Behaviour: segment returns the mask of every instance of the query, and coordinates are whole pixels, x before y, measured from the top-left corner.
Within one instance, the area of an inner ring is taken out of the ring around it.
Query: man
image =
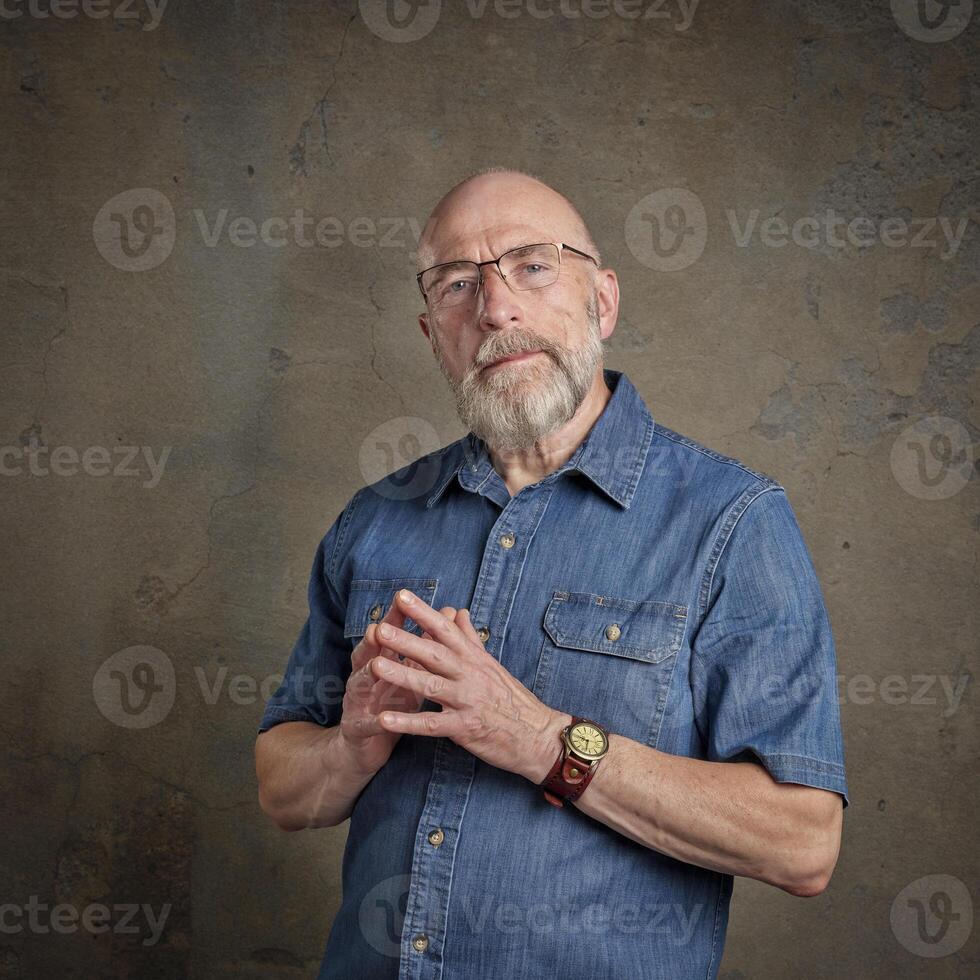
[[[834,646],[818,582],[783,487],[768,477],[657,424],[626,374],[602,367],[602,342],[615,328],[619,297],[616,273],[605,267],[579,213],[564,197],[529,175],[497,169],[470,177],[442,199],[425,226],[419,249],[420,325],[454,393],[468,436],[355,493],[323,539],[312,570],[309,618],[291,655],[283,684],[267,705],[256,747],[262,809],[287,831],[351,821],[343,865],[343,901],[326,945],[322,978],[704,978],[718,975],[734,874],[760,879],[799,897],[822,893],[836,863],[847,796],[837,700]]]

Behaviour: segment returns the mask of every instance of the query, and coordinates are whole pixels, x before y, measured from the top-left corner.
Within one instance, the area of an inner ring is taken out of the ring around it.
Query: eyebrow
[[[519,249],[531,247],[533,245],[546,243],[545,240],[528,240],[520,244],[514,245],[503,250],[499,255],[502,255]],[[426,268],[433,268],[438,266],[460,262],[471,262],[476,263],[476,260],[468,259],[455,258],[437,262]]]

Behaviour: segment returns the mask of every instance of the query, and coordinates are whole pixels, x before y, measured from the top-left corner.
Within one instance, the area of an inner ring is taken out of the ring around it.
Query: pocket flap
[[[388,611],[398,590],[407,588],[432,606],[439,580],[435,578],[407,578],[352,580],[345,620],[344,637],[363,636],[370,623],[380,621]],[[420,636],[423,631],[420,625],[407,616],[403,628]]]
[[[546,611],[544,626],[555,646],[601,653],[653,662],[658,662],[676,653],[680,648],[687,619],[687,608],[676,604],[650,600],[642,601],[584,593],[556,591]]]

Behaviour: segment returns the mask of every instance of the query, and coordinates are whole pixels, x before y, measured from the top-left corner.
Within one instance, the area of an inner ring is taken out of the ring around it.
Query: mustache
[[[490,349],[482,351],[477,357],[473,365],[473,370],[479,372],[485,367],[501,359],[528,352],[539,351],[554,356],[555,347],[553,343],[528,337],[527,341],[517,346],[513,344],[497,345]]]

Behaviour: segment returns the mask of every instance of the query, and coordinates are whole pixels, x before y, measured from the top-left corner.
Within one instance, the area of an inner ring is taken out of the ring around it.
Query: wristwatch
[[[583,717],[573,716],[571,723],[564,728],[560,735],[562,744],[560,753],[547,777],[540,785],[547,801],[560,808],[566,802],[574,802],[584,791],[593,777],[601,759],[606,755],[609,747],[608,732],[599,724]]]

